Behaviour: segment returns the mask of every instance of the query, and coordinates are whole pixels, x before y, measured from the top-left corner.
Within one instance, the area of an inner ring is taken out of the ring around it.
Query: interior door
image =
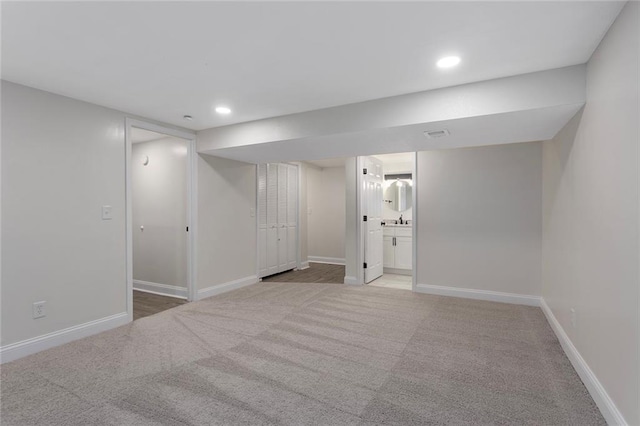
[[[297,267],[297,250],[298,228],[297,222],[298,210],[298,167],[294,165],[288,165],[287,182],[287,191],[288,195],[287,210],[287,269],[292,269]]]
[[[273,166],[277,168],[277,176],[278,180],[277,189],[277,244],[278,268],[277,272],[281,272],[287,270],[288,246],[288,219],[287,215],[288,211],[288,196],[287,192],[288,184],[288,165],[284,164],[278,164]]]
[[[278,169],[276,164],[267,164],[266,203],[267,220],[266,233],[266,256],[267,270],[265,275],[270,275],[278,272]]]
[[[383,195],[382,191],[383,181],[383,167],[381,161],[373,157],[362,157],[361,165],[363,166],[361,208],[363,216],[364,252],[364,283],[368,283],[383,275],[383,249],[382,212]]]
[[[259,276],[263,277],[267,275],[267,255],[268,251],[267,240],[267,164],[260,164],[257,169],[258,179],[258,241],[259,247],[258,251],[259,255]]]

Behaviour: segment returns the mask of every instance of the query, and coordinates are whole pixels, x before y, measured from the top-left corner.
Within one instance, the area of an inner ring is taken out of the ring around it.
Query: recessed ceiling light
[[[193,120],[193,117],[189,115],[184,115],[183,117],[184,119],[189,121]]]
[[[231,109],[227,107],[223,106],[218,106],[220,107],[216,107],[215,110],[218,114],[229,114],[231,113]]]
[[[455,66],[459,64],[461,60],[460,57],[456,56],[447,56],[449,57],[444,57],[437,61],[437,66],[441,68],[449,68]]]

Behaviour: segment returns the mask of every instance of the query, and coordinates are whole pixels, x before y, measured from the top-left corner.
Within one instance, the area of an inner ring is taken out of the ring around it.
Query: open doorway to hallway
[[[130,315],[133,320],[158,313],[184,303],[190,299],[191,257],[189,229],[190,225],[191,173],[190,156],[192,140],[158,131],[132,125],[129,129],[128,138],[130,151],[127,166],[130,216],[128,222],[130,253],[129,262],[131,287],[127,294],[131,301]]]

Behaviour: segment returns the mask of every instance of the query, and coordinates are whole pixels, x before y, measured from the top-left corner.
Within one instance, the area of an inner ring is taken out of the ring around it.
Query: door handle
[[[396,243],[396,237],[393,237],[393,246],[394,246],[398,245]]]

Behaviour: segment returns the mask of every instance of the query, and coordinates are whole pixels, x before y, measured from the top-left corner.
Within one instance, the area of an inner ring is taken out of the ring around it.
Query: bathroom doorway
[[[361,183],[356,187],[362,190],[360,197],[361,236],[360,240],[363,271],[362,275],[364,284],[379,287],[412,290],[414,286],[415,266],[415,233],[416,229],[414,220],[416,188],[415,175],[416,154],[412,152],[380,155],[358,158],[358,164],[362,172],[358,173]]]

